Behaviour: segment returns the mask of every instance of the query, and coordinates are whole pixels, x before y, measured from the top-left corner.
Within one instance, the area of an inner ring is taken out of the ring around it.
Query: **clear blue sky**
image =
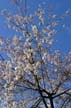
[[[56,49],[60,49],[62,51],[60,52],[66,53],[71,50],[71,11],[69,15],[67,18],[65,18],[63,23],[67,24],[69,26],[68,30],[61,29],[59,26],[59,28],[60,32],[56,35],[56,40],[58,40],[58,41],[54,43],[54,47],[52,48]],[[48,1],[47,5],[48,3],[52,5],[53,5],[54,9],[54,13],[55,11],[59,16],[63,14],[66,10],[71,8],[71,0],[45,0],[43,1]],[[1,12],[0,14],[0,36],[4,36],[5,37],[9,36],[13,36],[16,32],[12,30],[9,30],[7,27],[6,22],[5,24],[5,19],[2,15],[1,17]],[[9,11],[11,11],[15,13],[16,9],[13,5],[12,6],[10,1],[12,0],[0,0],[0,12],[2,9],[6,9],[5,8]],[[28,0],[28,2],[31,6],[31,11],[32,13],[32,9],[38,7],[36,6],[44,0]]]

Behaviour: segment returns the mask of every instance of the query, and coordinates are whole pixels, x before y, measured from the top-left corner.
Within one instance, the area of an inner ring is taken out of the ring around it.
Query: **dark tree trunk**
[[[50,102],[51,108],[54,108],[53,98],[51,96],[50,98]]]

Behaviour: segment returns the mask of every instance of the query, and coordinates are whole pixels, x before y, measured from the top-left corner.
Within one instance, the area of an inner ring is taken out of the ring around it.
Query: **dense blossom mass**
[[[67,15],[69,15],[70,10],[67,10],[60,19],[58,19],[58,15],[54,14],[47,15],[48,17],[49,24],[46,24],[46,16],[45,18],[46,11],[45,11],[41,8],[39,8],[35,11],[33,15],[32,14],[26,15],[25,13],[25,17],[23,14],[25,10],[23,10],[22,6],[20,7],[22,0],[15,0],[15,4],[16,4],[18,8],[20,13],[15,15],[13,15],[10,13],[6,12],[6,10],[1,11],[6,17],[7,22],[10,29],[13,29],[17,31],[22,33],[22,36],[18,36],[16,35],[11,38],[6,39],[6,40],[1,37],[0,40],[0,52],[2,53],[0,56],[0,108],[71,108],[71,59],[71,51],[67,56],[66,54],[62,55],[61,54],[59,50],[52,51],[51,49],[54,42],[55,42],[54,37],[58,32],[59,31],[55,28],[60,24],[60,21],[64,19]],[[60,25],[64,28],[67,26],[64,24]],[[39,21],[39,23],[36,22]],[[6,54],[5,55],[5,56],[2,55]]]

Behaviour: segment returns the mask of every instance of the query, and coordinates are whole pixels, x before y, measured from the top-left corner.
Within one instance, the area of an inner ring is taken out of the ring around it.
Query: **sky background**
[[[68,53],[71,49],[71,10],[69,16],[64,19],[62,23],[66,24],[68,27],[67,31],[66,29],[61,29],[60,25],[59,27],[58,30],[59,28],[59,33],[55,36],[55,40],[59,40],[57,41],[53,44],[53,49],[58,49],[63,53]],[[50,4],[50,5],[54,7],[54,10],[52,10],[60,16],[61,15],[67,10],[71,8],[71,0],[45,0],[43,1],[47,1],[47,4],[46,5]],[[0,14],[0,36],[2,36],[6,38],[9,36],[11,37],[16,34],[18,34],[13,30],[11,30],[7,28],[5,17],[1,15],[1,12]],[[0,11],[4,9],[8,9],[6,10],[10,11],[15,14],[17,12],[16,7],[11,4],[11,0],[0,0]],[[43,0],[28,0],[28,6],[30,3],[30,8],[31,6],[30,10],[32,13],[33,7],[35,10],[40,2],[41,4]]]

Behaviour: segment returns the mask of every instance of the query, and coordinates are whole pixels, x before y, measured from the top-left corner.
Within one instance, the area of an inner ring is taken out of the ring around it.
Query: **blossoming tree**
[[[46,12],[39,6],[39,8],[32,14],[27,14],[27,3],[26,5],[27,0],[18,0],[14,0],[14,2],[18,8],[19,10],[19,14],[13,15],[12,15],[5,10],[2,12],[6,17],[8,25],[8,27],[22,33],[22,36],[19,36],[19,37],[15,35],[14,37],[10,39],[11,38],[6,39],[0,38],[0,51],[6,54],[7,58],[6,60],[3,55],[0,55],[0,107],[3,108],[71,108],[71,84],[70,84],[71,78],[71,52],[67,55],[61,55],[59,50],[55,50],[53,53],[51,50],[54,40],[54,35],[58,32],[55,28],[59,25],[61,20],[68,15],[70,10],[67,10],[58,20],[58,16],[55,14],[50,14],[50,10],[48,10],[49,14],[48,13],[45,17]],[[24,1],[25,1],[24,8],[25,6],[24,10],[21,5]],[[46,16],[48,16],[48,20],[47,18],[49,24],[46,24]],[[62,27],[65,27],[64,23]],[[46,5],[46,3],[43,4]]]

